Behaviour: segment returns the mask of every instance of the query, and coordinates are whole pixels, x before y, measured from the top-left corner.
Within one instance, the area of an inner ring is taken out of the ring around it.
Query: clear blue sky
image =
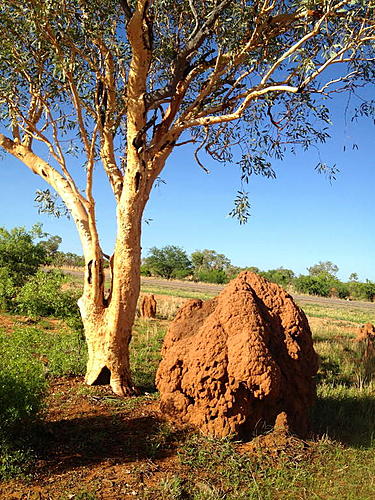
[[[251,205],[251,217],[245,227],[227,216],[233,205],[233,200],[240,186],[238,167],[224,167],[209,160],[210,175],[205,174],[196,164],[190,147],[178,148],[170,159],[162,175],[167,184],[153,190],[145,215],[151,222],[143,227],[143,254],[152,246],[160,247],[169,244],[181,246],[189,253],[197,249],[213,249],[228,256],[235,266],[256,266],[264,270],[280,267],[293,269],[297,273],[306,273],[306,268],[320,261],[330,260],[339,266],[339,278],[347,280],[350,273],[357,272],[362,280],[367,278],[375,281],[375,128],[370,120],[363,119],[357,124],[344,121],[344,101],[341,97],[336,103],[333,117],[334,125],[330,131],[332,138],[326,145],[319,147],[321,158],[330,165],[336,163],[340,171],[332,186],[327,179],[313,170],[319,159],[316,150],[287,156],[284,161],[274,163],[278,179],[272,180],[253,176],[248,187]],[[19,162],[7,156],[0,163],[0,225],[8,228],[23,225],[29,229],[34,222],[42,222],[45,231],[59,235],[64,239],[60,250],[82,254],[73,222],[39,214],[34,202],[35,190],[47,188],[42,180],[30,172]],[[114,207],[111,194],[104,180],[101,176],[96,188],[98,203],[98,220],[104,252],[111,253],[115,235]],[[359,145],[359,150],[350,150],[353,142]]]

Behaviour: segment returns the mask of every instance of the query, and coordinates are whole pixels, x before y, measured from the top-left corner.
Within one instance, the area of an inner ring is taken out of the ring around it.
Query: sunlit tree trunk
[[[86,267],[84,292],[79,302],[88,348],[88,361],[86,377],[86,383],[91,385],[100,384],[110,384],[113,391],[117,394],[122,396],[131,394],[134,390],[129,365],[129,347],[140,289],[141,233],[141,223],[144,207],[149,195],[149,188],[150,184],[147,180],[144,167],[137,160],[128,165],[123,193],[117,207],[117,236],[114,254],[111,259],[111,283],[109,295],[105,297],[102,257],[97,250],[94,261],[88,260]]]

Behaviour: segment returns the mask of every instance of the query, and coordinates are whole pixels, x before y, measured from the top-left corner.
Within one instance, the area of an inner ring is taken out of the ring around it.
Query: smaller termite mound
[[[154,295],[145,295],[142,300],[141,305],[141,317],[148,318],[154,318],[156,317],[156,313],[157,305]]]
[[[370,340],[375,342],[375,326],[371,323],[367,323],[359,327],[358,333],[356,339],[357,341],[361,341]]]
[[[282,288],[253,273],[243,272],[224,289],[219,296],[209,301],[191,300],[180,311],[168,330],[162,351],[162,359],[157,372],[157,386],[160,393],[162,412],[173,421],[196,426],[205,434],[220,437],[233,435],[249,439],[256,430],[274,426],[278,414],[285,413],[291,431],[302,436],[306,435],[309,429],[309,411],[315,399],[315,377],[318,366],[318,358],[313,348],[312,337],[306,316]]]
[[[360,327],[356,339],[357,345],[358,347],[360,368],[361,368],[363,378],[365,382],[369,382],[375,379],[375,327],[372,323],[367,323]]]

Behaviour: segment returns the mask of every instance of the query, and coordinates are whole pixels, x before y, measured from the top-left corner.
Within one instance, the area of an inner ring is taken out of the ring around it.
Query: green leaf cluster
[[[69,280],[67,276],[60,272],[56,271],[47,271],[39,270],[35,275],[31,277],[19,291],[15,299],[17,313],[33,317],[41,317],[52,316],[62,318],[79,317],[79,312],[77,302],[80,292],[66,287]]]
[[[34,241],[46,235],[41,232],[41,227],[36,224],[29,232],[23,227],[17,227],[10,230],[0,227],[0,269],[4,269],[15,286],[22,286],[27,280],[31,276],[35,274],[40,266],[48,262],[49,251],[45,243]]]

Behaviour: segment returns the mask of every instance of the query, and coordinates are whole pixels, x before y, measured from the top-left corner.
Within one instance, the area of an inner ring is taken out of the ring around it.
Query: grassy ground
[[[214,440],[170,426],[159,413],[154,385],[154,376],[160,355],[160,348],[168,323],[185,298],[158,295],[159,318],[155,320],[138,319],[132,342],[132,360],[135,382],[143,391],[142,396],[124,400],[114,397],[106,387],[85,387],[82,382],[86,354],[82,336],[60,323],[44,319],[29,324],[26,318],[1,316],[0,344],[2,355],[0,362],[0,375],[9,374],[13,377],[13,388],[20,388],[8,396],[22,398],[22,390],[39,395],[42,408],[38,422],[21,415],[27,424],[11,430],[2,452],[0,466],[3,482],[0,488],[0,498],[77,499],[121,499],[125,498],[214,500],[225,499],[371,499],[375,497],[375,366],[363,360],[360,346],[353,340],[361,323],[374,321],[373,313],[365,309],[332,307],[308,304],[304,308],[308,314],[316,348],[321,360],[318,378],[318,398],[312,415],[313,436],[306,442],[290,437],[267,448],[225,440]]]

